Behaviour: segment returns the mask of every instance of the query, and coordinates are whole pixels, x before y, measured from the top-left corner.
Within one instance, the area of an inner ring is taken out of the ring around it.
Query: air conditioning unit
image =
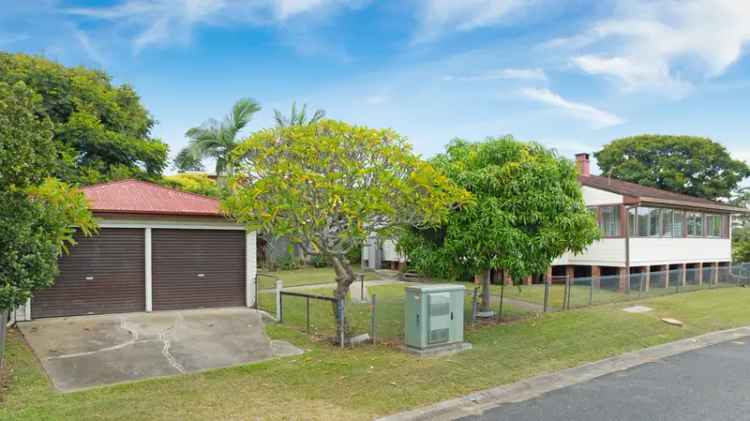
[[[419,285],[406,287],[405,320],[405,342],[407,350],[422,353],[433,350],[442,350],[458,348],[465,349],[467,344],[463,344],[464,296],[465,289],[463,285],[441,284],[437,285]]]

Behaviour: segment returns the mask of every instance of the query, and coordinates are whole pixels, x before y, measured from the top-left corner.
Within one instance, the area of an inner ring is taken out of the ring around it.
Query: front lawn
[[[363,346],[342,350],[300,332],[298,326],[272,324],[266,329],[271,337],[288,340],[306,349],[305,355],[256,364],[164,379],[158,379],[67,394],[54,392],[35,358],[16,331],[9,336],[7,355],[7,388],[0,406],[0,419],[107,419],[124,420],[147,419],[366,419],[439,401],[546,372],[573,366],[629,351],[712,331],[750,324],[750,288],[729,288],[694,292],[555,313],[505,324],[480,325],[467,329],[466,337],[475,347],[470,351],[444,358],[416,358],[387,345]],[[648,305],[656,310],[645,314],[632,314],[621,311],[622,307],[636,303]],[[686,323],[682,328],[667,325],[658,319],[665,316],[674,317]]]

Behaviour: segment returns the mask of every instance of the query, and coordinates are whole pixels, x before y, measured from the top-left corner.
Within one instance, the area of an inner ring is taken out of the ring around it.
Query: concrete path
[[[656,420],[724,420],[749,419],[750,369],[750,326],[704,335],[625,354],[582,366],[540,376],[418,409],[382,418],[389,421],[414,420],[629,420],[651,419]]]
[[[287,343],[268,340],[258,312],[247,308],[224,308],[199,310],[158,312],[42,319],[17,324],[57,389],[67,392],[97,386],[124,382],[154,377],[201,371],[214,368],[225,367],[263,360],[278,356],[300,354],[300,350]]]

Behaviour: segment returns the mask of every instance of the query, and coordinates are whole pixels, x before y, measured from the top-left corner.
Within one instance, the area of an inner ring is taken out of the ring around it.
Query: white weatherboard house
[[[692,271],[699,277],[716,275],[720,268],[730,266],[732,259],[731,236],[732,214],[747,213],[747,209],[733,207],[722,203],[643,186],[606,177],[590,175],[589,155],[584,153],[576,155],[584,200],[588,208],[595,213],[602,231],[602,239],[594,243],[581,254],[567,253],[555,260],[547,274],[537,278],[550,280],[554,277],[591,277],[595,279],[605,276],[619,276],[619,289],[628,288],[628,273],[645,273],[669,271],[685,274]],[[370,240],[363,251],[363,259],[368,267],[394,266],[406,260],[396,252],[393,241],[385,240],[379,243]],[[525,282],[530,283],[533,278],[528,278]]]
[[[603,237],[579,255],[568,253],[555,260],[548,276],[590,276],[596,278],[607,275],[619,275],[621,280],[620,288],[626,288],[627,273],[645,273],[669,271],[678,271],[684,274],[691,268],[701,277],[706,273],[713,276],[717,274],[720,267],[729,266],[732,260],[731,230],[733,214],[748,213],[747,209],[733,207],[726,204],[590,174],[589,154],[578,154],[576,157],[585,203],[597,216]],[[709,273],[702,269],[710,267]]]
[[[76,236],[78,244],[59,259],[60,272],[53,286],[36,291],[30,302],[15,311],[16,320],[95,314],[103,314],[216,307],[253,306],[255,297],[256,255],[256,233],[224,217],[216,199],[175,190],[142,181],[125,180],[86,187],[82,189],[100,226],[99,234],[89,237]]]

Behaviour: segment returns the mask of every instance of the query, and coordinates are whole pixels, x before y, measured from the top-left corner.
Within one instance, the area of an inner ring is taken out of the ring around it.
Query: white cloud
[[[512,13],[520,10],[527,6],[536,2],[535,0],[420,0],[418,4],[418,17],[421,27],[414,42],[429,41],[438,37],[444,31],[467,31],[492,25],[497,23]]]
[[[347,5],[353,7],[359,6],[364,0],[258,0],[254,1],[236,0],[124,0],[116,5],[106,7],[70,8],[63,10],[68,14],[103,20],[111,21],[131,34],[133,46],[136,52],[146,47],[189,42],[194,27],[201,25],[249,24],[260,26],[265,25],[282,24],[297,16],[325,11],[334,7]]]
[[[655,89],[677,96],[682,96],[688,91],[693,81],[719,76],[741,57],[744,46],[750,42],[750,4],[745,1],[731,0],[696,0],[688,1],[666,0],[618,0],[614,16],[598,23],[583,33],[549,42],[547,46],[592,50],[573,57],[573,64],[589,74],[608,76],[619,82],[625,91]]]
[[[624,120],[613,114],[586,104],[570,101],[547,89],[539,88],[526,88],[521,90],[521,95],[529,99],[554,107],[575,118],[589,122],[595,128],[603,128],[622,124]]]
[[[442,78],[445,80],[468,81],[483,81],[504,79],[527,80],[547,81],[547,76],[543,69],[537,68],[507,68],[474,75],[456,76],[449,75]]]
[[[106,61],[103,54],[101,52],[94,44],[86,33],[74,27],[72,30],[73,35],[78,42],[83,52],[87,55],[89,59],[101,65],[106,64]]]

